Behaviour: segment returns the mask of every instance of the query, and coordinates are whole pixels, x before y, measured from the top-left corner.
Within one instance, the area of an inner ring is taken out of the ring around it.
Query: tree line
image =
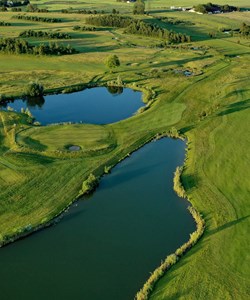
[[[37,31],[31,30],[27,30],[22,32],[19,34],[19,37],[27,37],[25,38],[32,37],[44,38],[55,39],[70,39],[71,37],[70,35],[66,33],[55,32]]]
[[[98,28],[91,26],[92,27],[88,26],[79,26],[77,25],[73,27],[73,30],[76,31],[98,31]]]
[[[49,12],[49,10],[45,8],[38,8],[37,5],[34,5],[30,3],[30,4],[27,5],[27,7],[26,11],[28,12],[32,12],[45,13]]]
[[[28,4],[29,4],[29,0],[20,1],[18,0],[11,0],[13,1],[5,0],[0,0],[0,6],[7,7],[25,6]]]
[[[161,28],[158,25],[146,23],[146,22],[138,20],[133,20],[129,26],[125,29],[124,33],[133,34],[137,34],[146,36],[151,37],[166,39],[171,43],[180,43],[189,42],[191,41],[191,37],[187,35],[181,33],[177,33],[171,30],[171,31]]]
[[[195,11],[198,12],[205,14],[212,13],[214,13],[218,11],[223,12],[230,12],[239,10],[239,8],[238,7],[227,5],[229,4],[221,5],[210,3],[206,3],[208,4],[199,4],[195,6],[194,7]]]
[[[83,9],[75,10],[68,8],[70,9],[62,9],[61,11],[62,13],[66,13],[71,14],[69,13],[84,14],[105,14],[105,11],[89,10]]]
[[[129,24],[134,20],[128,17],[122,16],[115,14],[109,14],[107,15],[102,15],[97,17],[93,16],[87,17],[86,19],[86,23],[97,26],[102,26],[115,27],[124,28],[128,26],[129,26]]]
[[[109,15],[105,15],[96,17],[92,16],[87,18],[86,21],[89,24],[97,26],[105,26],[114,27],[125,28],[124,33],[142,35],[150,37],[154,37],[163,39],[167,39],[171,43],[178,43],[189,42],[191,41],[191,37],[182,33],[178,33],[162,28],[155,24],[151,24],[141,20],[137,20],[127,17],[116,15],[111,14]]]
[[[0,21],[0,26],[11,26],[11,24],[3,21]]]
[[[0,40],[0,52],[12,54],[23,54],[44,55],[62,55],[78,53],[78,51],[73,48],[69,45],[66,46],[62,44],[54,43],[50,43],[46,45],[42,44],[38,45],[35,46],[30,44],[26,41],[21,39],[7,38],[3,38],[1,39]]]
[[[32,16],[20,15],[16,15],[18,16],[14,16],[11,18],[26,20],[38,22],[44,22],[53,23],[57,23],[62,22],[62,20],[57,18],[50,18],[44,17]]]

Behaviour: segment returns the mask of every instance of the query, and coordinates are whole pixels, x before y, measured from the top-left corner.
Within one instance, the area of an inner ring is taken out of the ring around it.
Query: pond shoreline
[[[170,267],[176,263],[188,250],[192,248],[203,234],[205,228],[204,221],[199,213],[192,207],[189,210],[196,224],[196,231],[191,233],[189,241],[180,246],[173,254],[167,256],[163,263],[157,268],[155,270],[141,289],[136,296],[136,299],[147,299],[156,283]],[[22,239],[33,233],[37,232],[48,227],[56,224],[63,218],[65,213],[68,211],[69,207],[77,201],[84,194],[79,193],[74,199],[70,201],[68,205],[62,210],[57,213],[53,218],[44,224],[40,224],[36,227],[28,229],[26,228],[27,231],[21,233],[17,235],[9,237],[9,239],[5,241],[0,246],[6,246],[11,243],[19,239]],[[112,168],[122,161],[134,152],[141,148],[146,144],[154,140],[159,139],[170,135],[164,134],[160,135],[156,135],[148,139],[141,144],[136,148],[117,159],[111,167]],[[98,175],[99,180],[105,174],[103,166],[99,166],[93,173]],[[195,234],[197,231],[198,235],[196,234],[195,240],[192,240],[191,236]],[[199,229],[199,224],[203,225]],[[102,171],[100,175],[100,168]],[[190,201],[187,197],[188,203]],[[184,162],[185,165],[185,159]]]
[[[29,229],[30,225],[31,224],[27,225],[27,231],[19,234],[9,236],[5,241],[0,241],[0,248],[16,241],[20,239],[22,239],[34,233],[56,224],[63,218],[64,214],[73,204],[79,200],[79,198],[83,196],[84,194],[79,191],[79,194],[69,202],[67,206],[66,206],[61,210],[56,213],[54,217],[53,217],[44,224],[41,223]],[[133,150],[129,152],[117,160],[116,161],[111,167],[110,165],[110,173],[114,167],[135,152],[141,148],[145,145],[151,142],[156,139],[158,135],[157,135],[153,137],[152,137],[139,146]],[[97,168],[97,169],[92,171],[93,174],[99,173],[98,174],[97,176],[99,180],[100,178],[107,174],[104,171],[106,164],[104,162],[104,164],[98,167]],[[102,168],[103,172],[102,173],[98,172],[100,168],[101,170]],[[162,136],[159,138],[168,137],[166,136]],[[87,175],[86,178],[84,179],[87,179]]]

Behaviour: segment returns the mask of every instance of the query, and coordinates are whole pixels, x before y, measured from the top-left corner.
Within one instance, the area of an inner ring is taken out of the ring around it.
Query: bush
[[[98,178],[97,178],[91,173],[85,181],[83,181],[82,188],[82,193],[87,194],[88,194],[94,190],[98,185]]]
[[[26,88],[26,95],[33,97],[37,96],[41,96],[43,95],[44,87],[40,84],[36,82],[31,82]]]
[[[181,175],[183,168],[181,167],[177,167],[177,168],[174,174],[174,189],[178,196],[184,198],[186,197],[186,193],[182,185],[181,180]]]
[[[116,55],[111,55],[109,56],[108,56],[105,62],[106,66],[110,69],[116,68],[116,67],[120,66],[120,62],[118,56]]]

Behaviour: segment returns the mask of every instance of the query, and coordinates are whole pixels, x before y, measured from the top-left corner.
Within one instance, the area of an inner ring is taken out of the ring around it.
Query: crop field
[[[10,99],[23,96],[30,81],[37,81],[43,85],[46,94],[52,94],[83,86],[106,86],[120,78],[124,86],[145,92],[153,91],[155,96],[150,102],[149,108],[117,123],[105,125],[73,124],[38,126],[30,124],[27,114],[0,109],[0,242],[4,244],[30,229],[46,224],[57,216],[81,194],[82,183],[92,173],[99,177],[131,153],[159,135],[171,135],[176,130],[188,140],[186,160],[181,180],[192,205],[202,214],[206,224],[205,233],[198,243],[161,277],[152,290],[149,299],[159,300],[172,299],[233,299],[246,300],[250,298],[249,223],[250,212],[249,197],[250,188],[249,183],[250,140],[249,135],[250,81],[250,38],[241,36],[237,31],[243,22],[250,24],[250,12],[244,11],[212,15],[202,15],[179,11],[170,11],[169,6],[191,6],[203,2],[196,0],[166,1],[160,0],[146,1],[146,9],[151,13],[140,16],[132,16],[133,4],[106,0],[101,2],[94,0],[89,3],[81,1],[54,1],[39,0],[31,2],[41,8],[47,8],[49,13],[0,12],[0,20],[11,26],[0,26],[0,38],[19,38],[20,33],[29,30],[69,34],[69,39],[54,39],[47,37],[23,37],[31,45],[47,45],[52,42],[72,46],[78,52],[70,55],[49,55],[15,54],[0,51],[0,99],[7,99],[6,107]],[[119,14],[142,20],[147,23],[156,24],[162,28],[191,36],[191,42],[162,46],[162,38],[125,33],[123,28],[101,26],[95,31],[74,30],[74,26],[88,26],[86,19],[90,14],[79,14],[74,10],[83,9],[111,12],[113,8],[118,9]],[[17,14],[61,19],[61,23],[52,23],[13,18]],[[118,55],[121,65],[111,72],[104,62],[110,54]],[[228,4],[250,9],[249,0],[217,0],[217,4]],[[67,149],[72,145],[80,145],[80,151],[71,152]],[[62,13],[61,10],[72,7],[73,13]],[[186,76],[184,71],[189,71],[192,76]]]

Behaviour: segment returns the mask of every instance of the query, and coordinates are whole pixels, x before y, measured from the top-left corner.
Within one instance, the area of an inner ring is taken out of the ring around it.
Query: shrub
[[[110,173],[111,167],[112,166],[105,166],[104,169],[104,173],[106,174]]]
[[[110,69],[116,68],[116,67],[120,66],[120,61],[117,55],[112,55],[108,56],[105,62],[106,66]]]
[[[87,194],[88,194],[95,189],[98,185],[98,178],[96,178],[96,176],[91,173],[85,181],[83,181],[82,188],[82,193]]]
[[[183,168],[181,167],[177,167],[177,168],[174,174],[174,189],[178,196],[184,198],[186,197],[186,193],[182,185],[181,180],[181,175]]]
[[[31,82],[31,84],[30,82],[26,88],[26,95],[33,97],[37,96],[41,96],[43,95],[44,87],[40,84],[36,82]]]

